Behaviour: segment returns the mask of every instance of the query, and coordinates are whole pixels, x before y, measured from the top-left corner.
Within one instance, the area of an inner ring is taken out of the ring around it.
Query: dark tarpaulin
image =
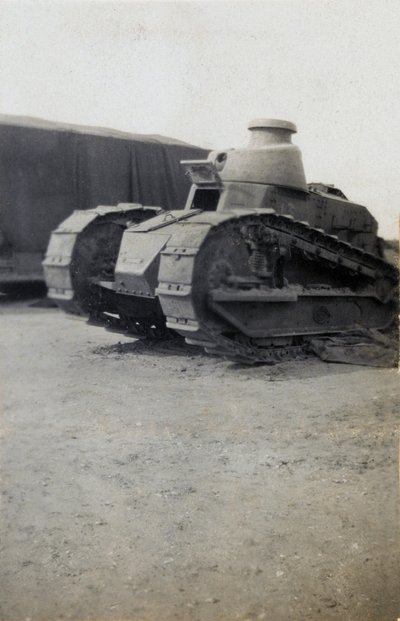
[[[309,346],[310,350],[324,361],[366,366],[390,368],[397,367],[399,362],[399,351],[398,334],[397,330],[393,330],[390,335],[381,333],[377,330],[364,328],[359,329],[352,331],[347,334],[327,337],[319,337],[312,339]]]
[[[17,252],[45,252],[51,231],[75,209],[86,209],[95,207],[100,204],[114,205],[120,202],[136,202],[171,209],[183,208],[190,186],[179,161],[183,159],[203,159],[207,157],[208,151],[168,138],[157,136],[144,136],[103,129],[72,126],[32,119],[2,116],[0,120],[0,228],[8,244]]]

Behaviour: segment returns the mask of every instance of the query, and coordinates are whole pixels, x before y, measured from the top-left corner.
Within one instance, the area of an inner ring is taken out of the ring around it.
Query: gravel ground
[[[167,346],[147,346],[66,317],[56,309],[32,308],[26,301],[10,302],[5,297],[0,305],[2,442],[1,573],[0,619],[5,621],[71,619],[148,621],[302,620],[390,621],[400,616],[397,468],[399,396],[398,371],[322,363],[316,359],[267,367],[245,368],[171,343]]]

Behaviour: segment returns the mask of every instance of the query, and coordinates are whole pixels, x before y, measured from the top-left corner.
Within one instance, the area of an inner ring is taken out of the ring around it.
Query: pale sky
[[[397,237],[399,212],[400,76],[400,0],[309,0],[249,2],[159,2],[69,1],[33,2],[0,0],[0,113],[34,116],[71,123],[100,126],[140,133],[158,133],[210,148],[243,147],[247,141],[247,122],[256,117],[274,117],[296,122],[299,131],[294,140],[302,150],[307,180],[334,183],[351,199],[367,205],[380,223],[380,233],[386,237]]]

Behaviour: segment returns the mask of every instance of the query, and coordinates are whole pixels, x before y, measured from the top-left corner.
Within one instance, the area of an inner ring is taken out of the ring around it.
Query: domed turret
[[[257,119],[249,123],[248,129],[252,132],[247,149],[238,149],[228,153],[220,175],[223,181],[255,183],[269,185],[277,185],[297,189],[303,191],[308,191],[303,166],[300,149],[291,143],[291,135],[297,131],[295,124],[287,121],[272,119]]]

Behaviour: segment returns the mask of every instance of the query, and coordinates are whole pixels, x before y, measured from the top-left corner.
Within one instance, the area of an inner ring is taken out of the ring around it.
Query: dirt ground
[[[246,368],[175,345],[151,347],[66,317],[59,310],[33,307],[27,301],[11,302],[5,298],[0,302],[2,443],[1,572],[0,620],[5,621],[72,619],[149,621],[302,620],[390,621],[400,616],[397,455],[398,451],[399,379],[397,371],[324,363],[316,359],[267,367]]]

